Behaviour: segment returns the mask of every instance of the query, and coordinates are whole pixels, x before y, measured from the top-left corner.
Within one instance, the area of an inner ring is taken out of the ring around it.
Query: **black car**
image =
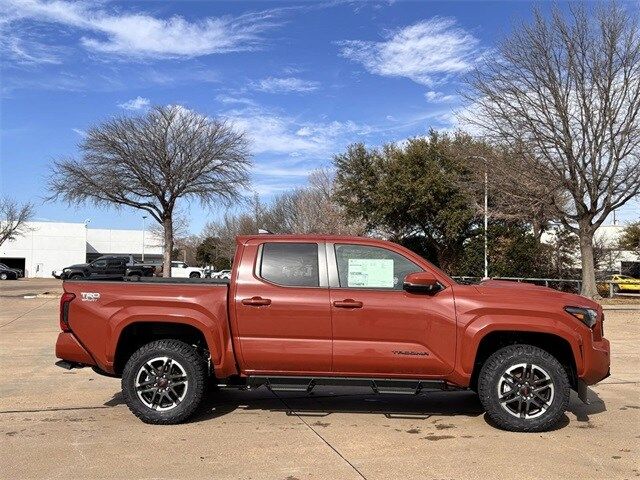
[[[6,280],[10,279],[12,280],[16,280],[24,275],[22,270],[18,269],[13,269],[2,263],[0,263],[0,280]]]
[[[155,270],[155,266],[138,263],[131,256],[102,256],[89,263],[72,265],[63,269],[62,272],[53,272],[53,276],[64,280],[69,279],[77,279],[93,277],[107,278],[112,277],[137,276],[152,276]]]

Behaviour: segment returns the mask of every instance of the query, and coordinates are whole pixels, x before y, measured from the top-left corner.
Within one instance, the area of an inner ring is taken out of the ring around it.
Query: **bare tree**
[[[20,204],[16,201],[7,197],[4,197],[0,199],[0,245],[7,241],[22,235],[28,231],[27,223],[31,220],[35,209],[31,203]]]
[[[126,206],[146,211],[163,227],[164,242],[163,261],[163,276],[170,276],[171,253],[174,245],[174,213],[178,199],[197,200],[204,206],[214,206],[217,202],[226,203],[239,197],[240,190],[248,185],[248,168],[250,164],[247,142],[243,133],[237,131],[225,122],[210,118],[179,106],[154,107],[143,116],[114,118],[90,129],[80,146],[82,154],[79,159],[63,159],[55,161],[49,184],[52,199],[60,198],[70,203],[87,203],[102,207],[112,205],[119,207]]]
[[[364,224],[358,221],[348,220],[343,208],[334,200],[333,191],[334,186],[332,174],[326,170],[316,170],[310,174],[308,186],[283,193],[276,197],[272,205],[263,214],[265,228],[275,232],[285,233],[357,235],[364,233]]]
[[[640,193],[640,36],[637,19],[616,3],[607,3],[595,8],[573,5],[567,19],[557,7],[548,19],[537,9],[532,23],[520,25],[500,46],[497,54],[484,59],[469,79],[470,90],[464,94],[471,101],[467,121],[480,127],[492,139],[514,148],[521,144],[529,153],[528,166],[520,170],[522,179],[541,169],[547,170],[546,189],[565,193],[554,206],[564,227],[579,235],[582,269],[582,295],[598,297],[595,280],[593,244],[594,233],[612,211],[622,206]]]

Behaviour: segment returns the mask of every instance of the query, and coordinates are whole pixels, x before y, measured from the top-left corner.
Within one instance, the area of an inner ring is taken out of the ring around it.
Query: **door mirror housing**
[[[406,276],[403,283],[403,289],[408,292],[415,293],[435,293],[442,289],[442,286],[433,274],[425,271],[426,272],[418,272],[412,273]]]

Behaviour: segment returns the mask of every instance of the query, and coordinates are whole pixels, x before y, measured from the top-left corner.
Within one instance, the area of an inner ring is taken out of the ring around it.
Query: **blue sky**
[[[93,227],[139,228],[142,212],[127,210],[116,212],[42,202],[50,160],[75,154],[85,128],[113,115],[140,114],[150,105],[178,103],[208,115],[226,118],[247,131],[254,151],[253,187],[265,200],[282,191],[305,184],[307,175],[316,168],[331,166],[331,156],[357,140],[373,146],[425,133],[430,129],[456,129],[455,110],[462,105],[458,93],[461,78],[516,22],[530,18],[530,2],[297,2],[159,2],[101,2],[18,0],[0,0],[0,51],[2,58],[0,137],[0,189],[21,201],[31,200],[37,205],[37,219],[78,222],[90,218]],[[204,211],[198,204],[183,205],[193,232],[199,232],[207,220],[220,215],[222,210]],[[638,219],[638,203],[619,211],[620,220]]]

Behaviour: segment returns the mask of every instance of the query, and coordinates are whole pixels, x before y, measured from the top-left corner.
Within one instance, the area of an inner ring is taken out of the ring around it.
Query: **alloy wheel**
[[[185,398],[188,388],[188,379],[185,368],[177,361],[169,357],[164,356],[162,357],[156,357],[146,362],[139,370],[135,378],[135,389],[138,397],[148,408],[159,411],[168,411],[178,406]]]
[[[500,378],[498,385],[498,396],[501,407],[513,416],[524,419],[531,419],[542,415],[550,406],[553,401],[555,392],[553,381],[548,372],[539,366],[531,363],[522,363],[509,367]]]

